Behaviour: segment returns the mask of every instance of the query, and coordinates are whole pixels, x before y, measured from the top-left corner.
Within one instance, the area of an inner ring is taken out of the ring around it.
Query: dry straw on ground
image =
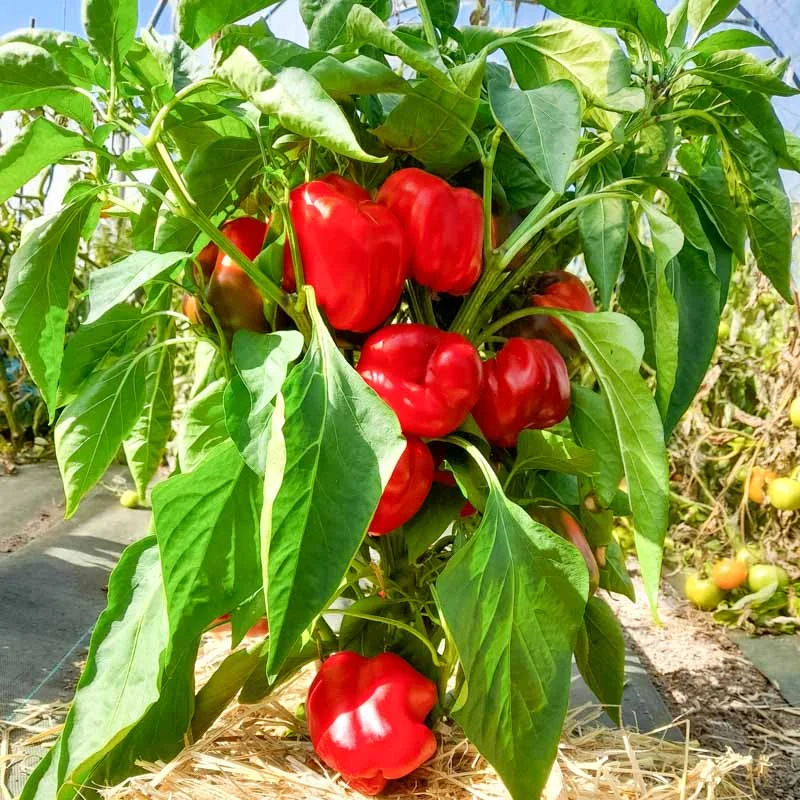
[[[307,670],[264,703],[251,706],[231,704],[203,738],[188,747],[171,763],[140,764],[145,773],[103,793],[106,800],[341,800],[359,797],[318,761],[305,735],[305,727],[292,712],[303,699],[312,672]],[[586,708],[571,712],[562,737],[558,758],[543,798],[557,800],[756,800],[753,782],[765,764],[735,753],[713,754],[690,743],[681,744],[665,740],[666,729],[647,734],[603,728],[596,723],[601,710]],[[389,784],[387,796],[424,800],[504,800],[509,797],[496,775],[454,726],[440,725],[437,731],[441,743],[436,757],[406,780]],[[198,662],[198,683],[202,683],[227,651],[226,638],[209,637]],[[11,750],[22,751],[27,743],[22,737]],[[40,742],[44,734],[39,730],[31,736]],[[52,727],[48,734],[55,736],[59,729]]]

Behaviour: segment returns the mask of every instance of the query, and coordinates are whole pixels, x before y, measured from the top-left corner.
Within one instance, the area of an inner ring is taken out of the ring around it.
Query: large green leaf
[[[362,161],[378,163],[385,159],[367,154],[361,147],[344,113],[332,98],[323,90],[318,81],[305,70],[289,67],[274,75],[264,68],[252,53],[242,47],[237,47],[217,70],[218,77],[227,82],[243,95],[262,113],[275,116],[281,124],[291,132],[313,139],[334,152]]]
[[[366,0],[362,3],[352,0],[301,0],[301,13],[309,30],[309,46],[314,49],[324,51],[347,42],[349,35],[347,28],[347,19],[351,9],[357,4],[368,8],[383,21],[387,20],[392,12],[392,0]]]
[[[127,53],[134,44],[138,19],[138,9],[137,0],[82,0],[82,21],[90,43],[97,52],[118,70],[121,66]]]
[[[694,58],[695,65],[691,72],[718,86],[747,91],[752,90],[770,95],[793,96],[799,91],[785,83],[764,63],[747,53],[737,50],[727,50],[710,53],[697,53]]]
[[[178,0],[176,10],[176,28],[181,38],[191,46],[196,48],[225,26],[238,21],[271,5],[278,0],[227,0],[223,2],[207,2],[207,0]]]
[[[648,43],[658,48],[663,47],[667,33],[667,23],[665,14],[658,7],[654,0],[543,0],[542,4],[561,16],[600,27],[615,27],[620,29],[638,31]]]
[[[0,150],[0,204],[11,198],[15,191],[37,175],[42,169],[58,162],[64,157],[81,151],[94,149],[93,145],[79,134],[57,125],[43,117],[38,117],[28,124],[19,135]]]
[[[778,171],[778,164],[774,151],[757,136],[746,129],[742,129],[726,137],[730,154],[726,158],[726,174],[732,194],[738,205],[744,209],[750,244],[760,270],[767,276],[778,291],[789,302],[793,301],[790,283],[790,268],[792,256],[792,210]]]
[[[451,713],[470,740],[495,768],[514,800],[527,800],[539,796],[547,780],[556,752],[568,701],[572,651],[583,615],[588,591],[588,575],[584,561],[574,547],[532,519],[523,509],[506,499],[489,465],[485,465],[491,488],[481,524],[467,543],[455,552],[436,584],[438,603],[459,656],[465,679],[464,689]]]
[[[695,39],[726,19],[739,4],[739,0],[688,0],[687,13],[688,21],[695,33]]]
[[[109,580],[107,605],[93,632],[86,664],[62,732],[49,757],[49,769],[37,770],[25,786],[19,800],[69,800],[82,796],[82,785],[89,782],[94,767],[142,720],[159,697],[163,679],[162,664],[169,643],[165,599],[157,548],[154,537],[147,537],[127,548]],[[164,730],[158,743],[167,759],[176,753],[186,729],[175,718],[170,737]],[[128,766],[131,772],[135,766],[132,760]]]
[[[622,629],[614,613],[604,601],[596,597],[591,597],[587,604],[583,627],[578,635],[575,653],[576,662],[583,677],[590,689],[605,707],[608,714],[616,723],[620,725],[620,710],[624,685],[625,641]]]
[[[161,347],[146,356],[146,366],[145,404],[141,414],[130,433],[123,443],[126,459],[140,497],[145,498],[148,485],[161,463],[172,428],[172,414],[174,401],[173,378],[174,361],[171,350],[167,347]]]
[[[630,85],[630,64],[616,40],[609,35],[595,28],[566,20],[553,19],[532,27],[518,30],[499,40],[495,46],[501,46],[508,58],[519,86],[523,89],[534,89],[560,79],[569,79],[585,92],[590,99],[602,101]]]
[[[36,46],[45,50],[52,56],[58,66],[68,77],[71,83],[85,89],[91,88],[97,81],[100,71],[95,58],[89,51],[88,43],[77,35],[61,31],[36,27],[17,30],[0,37],[0,45],[13,42],[18,42]]]
[[[787,155],[786,132],[769,98],[760,92],[754,91],[746,92],[729,88],[725,88],[724,94],[727,95],[778,155]]]
[[[223,401],[226,384],[225,379],[219,379],[210,383],[190,400],[185,409],[178,434],[178,462],[183,473],[191,472],[199,466],[208,454],[219,444],[228,438]]]
[[[303,344],[302,335],[296,331],[280,331],[268,334],[259,334],[240,330],[234,337],[232,352],[236,373],[226,388],[224,395],[225,420],[228,432],[238,448],[244,461],[258,474],[263,475],[265,471],[270,424],[275,398],[286,377],[290,364],[301,355]]]
[[[669,500],[669,475],[663,429],[656,405],[639,370],[644,349],[643,336],[633,321],[620,314],[604,312],[589,314],[548,310],[569,328],[592,366],[602,388],[615,422],[617,437],[628,486],[635,530],[637,552],[643,580],[652,608],[655,613],[659,585],[663,543],[667,528]]]
[[[66,495],[65,517],[70,517],[75,511],[81,499],[103,475],[114,459],[125,438],[129,435],[142,411],[146,400],[145,387],[147,376],[147,360],[140,354],[129,354],[107,369],[94,372],[82,386],[76,396],[62,412],[55,426],[55,448]]]
[[[89,310],[85,322],[93,323],[105,314],[108,310],[124,301],[143,286],[191,256],[188,252],[176,252],[158,253],[139,251],[101,270],[92,271],[89,278]]]
[[[308,296],[315,331],[305,357],[292,371],[284,385],[273,414],[265,481],[264,511],[262,518],[262,551],[271,642],[268,669],[273,676],[300,637],[334,595],[365,534],[383,490],[405,446],[396,417],[348,364],[331,338],[309,292]]]
[[[547,470],[587,476],[593,476],[600,465],[596,460],[595,455],[591,450],[585,449],[569,439],[547,431],[531,430],[523,430],[519,436],[517,446],[517,456],[508,478],[509,483],[515,474],[532,470]]]
[[[28,110],[43,106],[48,106],[61,113],[74,119],[87,129],[92,127],[92,107],[88,98],[76,91],[69,78],[58,65],[51,54],[41,47],[23,42],[10,42],[0,45],[0,86],[4,87],[0,95],[0,112],[14,110]]]
[[[598,469],[592,477],[594,488],[604,506],[610,506],[624,473],[614,421],[608,404],[603,395],[578,385],[572,385],[570,417],[572,428],[577,441],[582,447],[594,452]]]
[[[565,191],[572,162],[575,157],[580,138],[581,122],[581,100],[573,84],[565,79],[537,89],[524,91],[510,87],[502,80],[492,80],[489,84],[489,96],[492,112],[497,123],[505,132],[518,151],[528,160],[544,183],[559,194]]]
[[[52,420],[55,415],[57,390],[63,355],[69,293],[81,231],[89,213],[93,196],[86,195],[66,206],[55,214],[39,218],[24,228],[20,245],[11,258],[5,291],[0,301],[0,322],[13,339],[46,403]]]
[[[152,494],[153,510],[161,557],[170,630],[173,637],[185,630],[199,633],[219,615],[229,612],[261,587],[259,528],[262,488],[260,478],[246,466],[233,443],[227,441],[217,446],[191,473],[176,475],[155,487]]]
[[[405,93],[409,91],[409,85],[386,64],[373,58],[359,55],[345,61],[327,55],[315,62],[309,72],[332,98],[344,100],[354,95],[363,95],[383,93]]]
[[[602,306],[606,308],[610,306],[612,294],[620,274],[627,246],[630,217],[630,206],[628,201],[620,198],[602,198],[581,206],[578,211],[578,223],[587,271],[598,289]],[[581,195],[601,190],[605,184],[622,178],[619,162],[615,159],[606,161],[590,170],[580,189]]]
[[[460,8],[460,4],[459,0],[424,0],[426,6],[429,12],[433,24],[443,32],[449,31],[455,24]]]

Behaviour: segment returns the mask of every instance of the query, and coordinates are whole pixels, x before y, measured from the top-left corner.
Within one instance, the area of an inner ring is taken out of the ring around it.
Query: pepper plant
[[[546,0],[558,17],[519,31],[455,26],[458,2],[419,0],[420,24],[388,28],[389,1],[300,0],[310,46],[275,38],[264,20],[242,24],[265,0],[177,0],[175,37],[137,29],[137,0],[83,0],[85,38],[38,29],[9,33],[0,43],[0,112],[41,109],[0,155],[0,197],[6,197],[53,162],[82,162],[84,178],[71,186],[60,209],[28,226],[13,257],[0,316],[40,390],[53,422],[69,517],[122,448],[143,498],[172,436],[174,348],[194,347],[194,390],[177,424],[177,467],[152,489],[153,528],[120,557],[63,732],[29,779],[21,800],[88,797],[136,772],[138,761],[167,760],[205,731],[229,701],[257,703],[303,666],[339,651],[398,655],[438,689],[432,717],[451,717],[495,768],[515,800],[537,797],[550,771],[567,705],[573,653],[590,686],[615,717],[622,698],[624,645],[618,623],[595,589],[633,596],[633,587],[611,529],[615,516],[632,516],[641,577],[655,613],[669,494],[665,441],[694,396],[714,350],[733,268],[745,264],[745,244],[782,296],[790,299],[791,215],[778,170],[800,168],[800,142],[781,127],[770,99],[796,93],[783,79],[786,62],[756,58],[765,42],[748,30],[715,29],[737,4],[731,0],[685,0],[667,17],[652,0]],[[129,217],[136,252],[89,276],[86,319],[65,344],[65,323],[78,244],[92,237],[101,210]],[[193,666],[201,636],[222,615],[231,615],[234,645],[266,614],[270,633],[233,652],[197,693]],[[581,252],[597,294],[597,312],[550,291],[565,266]],[[375,770],[354,785],[381,785]],[[369,528],[386,491],[377,531]]]

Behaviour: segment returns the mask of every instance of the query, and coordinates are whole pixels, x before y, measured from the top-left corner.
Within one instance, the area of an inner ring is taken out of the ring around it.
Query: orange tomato
[[[763,504],[766,498],[765,487],[778,477],[777,473],[772,470],[768,470],[757,466],[752,468],[748,476],[747,483],[747,491],[750,501],[759,504]]]
[[[742,585],[747,580],[748,574],[748,567],[744,562],[731,558],[727,558],[719,561],[714,564],[711,571],[711,578],[718,588],[728,591],[735,589]]]

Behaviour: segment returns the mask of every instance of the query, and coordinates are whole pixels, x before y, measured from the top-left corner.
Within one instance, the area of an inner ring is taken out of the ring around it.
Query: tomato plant
[[[780,63],[759,61],[747,51],[764,43],[749,30],[712,31],[733,5],[721,0],[688,0],[667,17],[652,0],[546,1],[559,18],[516,31],[455,26],[458,4],[420,0],[421,25],[389,30],[390,3],[361,5],[352,0],[300,0],[310,47],[274,38],[265,20],[236,24],[266,1],[177,0],[177,37],[137,31],[137,0],[83,0],[86,39],[37,29],[12,33],[0,42],[0,111],[44,109],[0,155],[0,195],[13,192],[50,163],[80,161],[85,169],[60,208],[27,228],[12,258],[0,316],[48,406],[70,516],[122,447],[143,501],[172,432],[174,348],[196,346],[194,392],[178,422],[176,470],[152,492],[152,534],[127,548],[109,581],[108,605],[93,633],[87,664],[60,738],[27,782],[21,800],[85,796],[131,775],[141,761],[169,760],[231,701],[257,702],[308,662],[347,663],[391,653],[410,667],[389,670],[387,688],[400,706],[414,685],[428,692],[409,725],[419,746],[396,762],[360,752],[341,769],[370,792],[430,755],[429,725],[442,715],[454,720],[497,771],[514,799],[537,797],[549,775],[567,705],[572,654],[596,695],[614,713],[622,698],[624,642],[617,620],[593,589],[633,595],[614,528],[615,517],[629,517],[644,586],[655,610],[668,515],[669,483],[665,441],[699,388],[713,351],[734,265],[744,264],[744,242],[783,298],[790,298],[791,212],[778,170],[800,168],[800,142],[778,124],[770,98],[793,94]],[[64,343],[76,248],[92,236],[107,202],[129,222],[136,252],[90,275],[84,323]],[[269,632],[221,664],[209,688],[194,692],[194,662],[202,633],[228,613],[234,647],[266,614]],[[377,509],[395,504],[394,487],[407,478],[419,492],[410,503],[368,536]],[[569,346],[562,353],[519,323],[545,315]],[[590,308],[575,281],[561,273],[581,253],[595,290]],[[135,145],[122,153],[112,147],[114,130],[124,132]],[[554,274],[573,291],[548,303]],[[117,176],[137,199],[117,199]],[[431,480],[430,443],[437,446],[437,480]],[[213,37],[211,60],[196,52]],[[241,226],[257,227],[257,235],[232,235]]]

